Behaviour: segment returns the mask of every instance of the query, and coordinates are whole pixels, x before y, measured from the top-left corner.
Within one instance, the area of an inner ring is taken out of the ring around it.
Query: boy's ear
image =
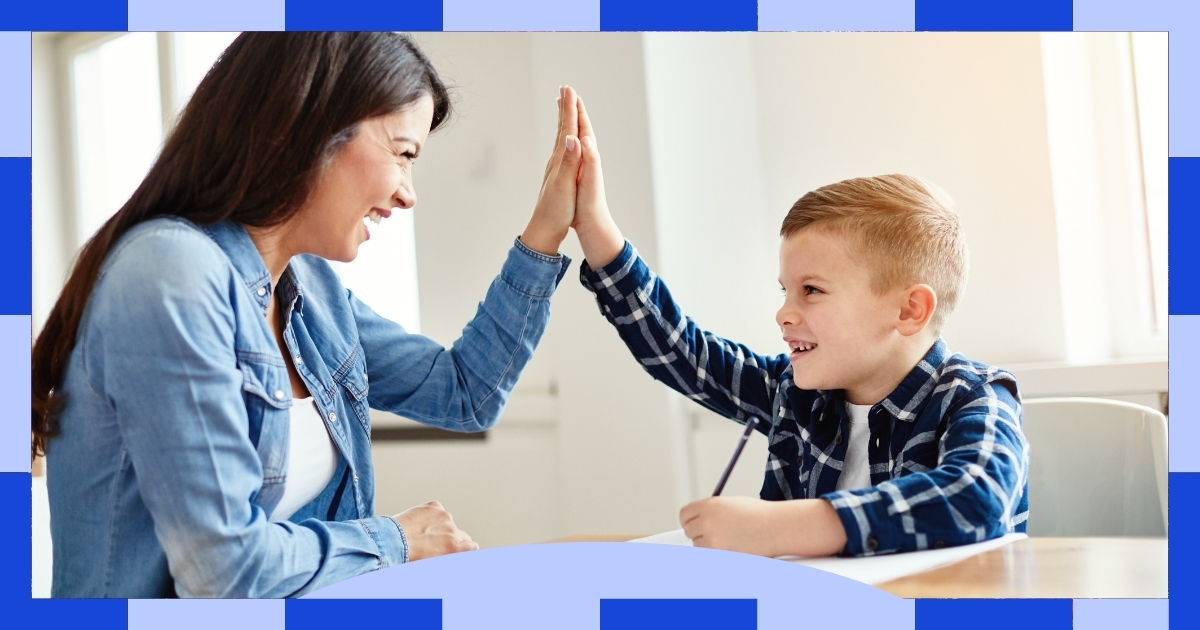
[[[896,327],[898,332],[906,337],[919,333],[927,327],[937,307],[937,298],[936,293],[929,285],[917,284],[904,289],[901,295],[902,301]]]

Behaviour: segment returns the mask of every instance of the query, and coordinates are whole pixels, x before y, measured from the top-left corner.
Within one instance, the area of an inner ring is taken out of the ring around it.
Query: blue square
[[[1024,630],[1073,630],[1073,601],[1068,599],[918,599],[916,603],[916,630],[958,630],[965,627],[974,630],[1010,630],[1015,627]]]
[[[285,20],[286,30],[301,31],[332,30],[349,31],[387,30],[404,31],[442,31],[443,6],[441,0],[287,0],[285,8]]]
[[[600,630],[755,630],[757,626],[757,600],[747,599],[601,599],[600,604]]]
[[[0,315],[31,315],[32,269],[31,263],[32,249],[31,158],[0,158],[0,223],[4,228],[0,233]]]
[[[1200,254],[1195,246],[1200,235],[1200,158],[1173,158],[1169,159],[1169,204],[1168,261],[1169,277],[1168,312],[1173,315],[1191,315],[1200,314]]]
[[[1170,591],[1176,595],[1171,599],[1169,614],[1172,628],[1186,628],[1200,618],[1200,599],[1192,596],[1200,590],[1200,543],[1196,536],[1200,531],[1200,510],[1197,506],[1200,501],[1200,473],[1169,473],[1169,508],[1170,536],[1168,548],[1168,583]]]
[[[916,31],[1071,31],[1073,23],[1073,5],[1071,0],[916,0]]]
[[[24,0],[5,3],[0,15],[0,31],[127,31],[127,0]]]
[[[600,0],[600,27],[602,31],[757,31],[757,4],[754,0]]]
[[[391,621],[395,626],[410,630],[442,630],[442,601],[437,599],[294,599],[286,601],[285,616],[287,630],[328,630],[347,626],[350,620],[367,620],[375,622]]]

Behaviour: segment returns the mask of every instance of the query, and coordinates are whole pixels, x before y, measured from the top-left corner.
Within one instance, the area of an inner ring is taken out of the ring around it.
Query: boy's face
[[[877,294],[871,287],[871,270],[866,261],[855,256],[846,237],[818,228],[807,228],[784,239],[780,251],[780,282],[786,298],[776,318],[788,346],[796,385],[804,389],[845,389],[848,401],[857,404],[875,404],[890,392],[896,380],[890,369],[889,354],[894,354],[901,336],[895,328],[901,305],[893,291]]]

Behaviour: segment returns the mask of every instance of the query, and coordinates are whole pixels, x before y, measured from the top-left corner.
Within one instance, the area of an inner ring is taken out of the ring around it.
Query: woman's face
[[[329,260],[348,262],[356,258],[359,245],[370,238],[368,221],[388,219],[394,208],[411,209],[417,202],[411,175],[413,163],[428,137],[433,115],[433,98],[425,96],[399,111],[362,121],[351,140],[346,143],[320,175],[310,197],[290,222],[289,244],[294,253],[313,253]]]

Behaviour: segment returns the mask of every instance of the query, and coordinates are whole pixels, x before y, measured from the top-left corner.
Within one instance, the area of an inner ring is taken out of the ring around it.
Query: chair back
[[[1167,422],[1163,413],[1137,404],[1094,398],[1046,398],[1025,400],[1023,404],[1023,429],[1030,445],[1029,496],[1030,515],[1026,531],[1032,536],[1167,536]]]

